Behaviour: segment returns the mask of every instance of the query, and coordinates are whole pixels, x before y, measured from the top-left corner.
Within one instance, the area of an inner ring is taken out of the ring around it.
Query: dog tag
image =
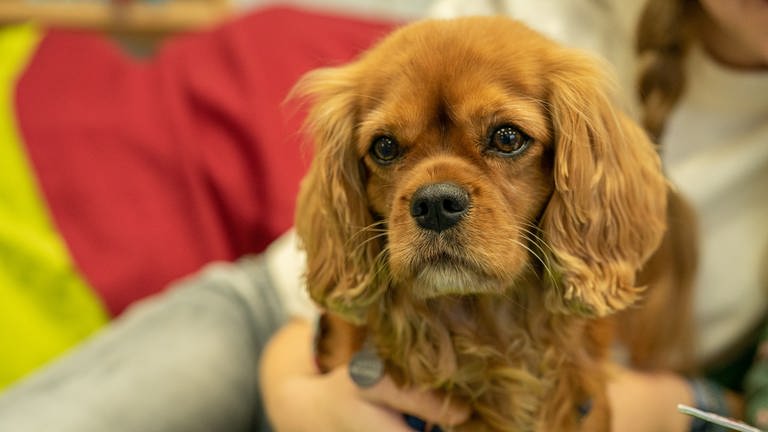
[[[358,386],[362,388],[367,388],[376,384],[384,376],[384,365],[382,361],[371,346],[366,345],[358,352],[353,356],[349,364],[349,374],[353,382]]]

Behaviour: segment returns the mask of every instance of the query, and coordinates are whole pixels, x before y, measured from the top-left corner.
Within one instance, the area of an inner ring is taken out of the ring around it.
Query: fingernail
[[[435,425],[431,429],[427,430],[428,424],[423,420],[417,417],[406,414],[403,414],[403,417],[407,425],[416,431],[423,432],[442,432],[442,430],[439,426]]]
[[[403,414],[403,417],[407,425],[413,429],[413,430],[421,432],[425,432],[426,426],[426,422],[423,420],[417,417],[406,414]]]

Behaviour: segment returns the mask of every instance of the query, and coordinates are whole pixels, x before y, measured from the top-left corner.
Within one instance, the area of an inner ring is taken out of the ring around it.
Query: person
[[[673,183],[692,203],[698,213],[701,247],[694,308],[698,338],[695,359],[709,379],[692,379],[667,372],[643,372],[619,368],[609,389],[613,413],[613,431],[672,431],[705,430],[704,425],[675,412],[677,403],[701,406],[705,398],[715,399],[704,407],[733,417],[742,417],[740,398],[727,396],[723,387],[742,393],[744,374],[754,357],[757,335],[766,320],[768,276],[765,272],[768,247],[768,201],[762,198],[768,179],[768,98],[768,3],[757,1],[700,0],[651,1],[642,8],[625,3],[580,1],[574,2],[542,1],[534,4],[514,1],[463,2],[447,0],[439,3],[435,11],[444,17],[480,13],[508,13],[567,43],[603,55],[617,70],[623,88],[633,88],[635,66],[641,66],[638,103],[635,108],[650,134],[660,142],[664,165]],[[276,424],[288,430],[308,430],[307,424],[287,414],[289,410],[299,409],[316,424],[323,424],[310,404],[289,407],[286,403],[298,388],[325,387],[317,393],[330,394],[343,385],[343,377],[320,377],[298,364],[290,371],[288,359],[306,340],[310,331],[306,323],[292,322],[274,339],[264,358],[262,370],[266,406]],[[749,374],[746,413],[749,421],[762,427],[768,426],[766,357],[764,349]],[[322,407],[326,424],[333,419],[343,419],[327,430],[356,430],[344,422],[353,422],[349,401],[346,407]],[[639,56],[627,55],[634,35],[628,23],[638,22]],[[595,30],[584,35],[584,28]]]
[[[289,90],[302,74],[313,68],[348,59],[391,28],[392,23],[307,12],[284,7],[265,9],[239,18],[217,28],[167,39],[152,58],[134,59],[109,38],[96,33],[41,28],[30,24],[0,28],[0,215],[0,390],[89,335],[137,300],[162,290],[173,280],[195,271],[209,261],[225,260],[260,251],[292,225],[295,196],[308,159],[300,132],[300,108],[283,102]]]
[[[296,191],[308,158],[301,143],[299,108],[282,104],[290,88],[304,72],[323,65],[346,61],[391,29],[393,23],[280,7],[259,10],[216,28],[170,39],[151,59],[133,59],[103,35],[23,25],[0,28],[0,261],[0,430],[239,430],[259,427],[256,365],[263,345],[283,320],[283,300],[273,289],[282,273],[298,274],[296,262],[277,270],[267,271],[268,256],[250,258],[291,226]],[[193,272],[209,261],[230,260],[246,255],[241,261],[202,272],[159,294],[170,282]]]
[[[11,116],[0,118],[0,216],[0,242],[5,259],[0,267],[0,387],[0,429],[4,431],[153,431],[270,430],[260,401],[257,366],[267,340],[289,316],[303,310],[287,292],[296,292],[302,262],[289,233],[258,255],[252,255],[290,226],[294,198],[305,160],[298,133],[300,118],[291,106],[279,109],[290,87],[302,73],[325,64],[345,62],[391,29],[394,23],[282,7],[260,10],[213,30],[178,37],[163,46],[155,57],[140,61],[127,56],[99,34],[11,26],[0,31],[0,84],[12,83],[10,91],[0,95]],[[424,417],[438,419],[438,400],[413,391],[408,399],[391,387],[366,393],[372,400],[406,403]],[[34,211],[51,215],[29,217],[26,198],[12,201],[21,190],[44,202]],[[3,177],[21,172],[9,164],[8,152],[27,170],[24,177]],[[15,231],[30,240],[26,244],[9,244],[6,234]],[[42,246],[37,241],[58,228],[61,236]],[[220,262],[194,272],[204,262],[228,259],[245,255],[234,263]],[[45,220],[39,232],[26,231],[30,221]],[[192,273],[164,289],[164,283]],[[52,268],[47,277],[29,278]],[[9,268],[18,261],[26,261],[23,267]],[[376,418],[373,404],[367,411]]]
[[[258,266],[249,261],[218,268],[215,273],[230,272],[242,275],[234,280],[252,280],[239,292],[229,278],[201,276],[207,289],[198,291],[196,279],[189,279],[178,288],[135,309],[83,348],[0,397],[0,430],[103,430],[106,424],[109,430],[244,430],[261,427],[264,417],[256,414],[257,400],[253,393],[255,365],[261,355],[260,380],[264,405],[273,425],[277,430],[408,430],[399,415],[403,411],[442,425],[458,424],[468,415],[464,406],[445,406],[439,396],[410,389],[397,389],[387,377],[371,389],[357,389],[342,368],[328,375],[316,375],[311,360],[312,323],[300,318],[291,319],[274,337],[261,354],[263,339],[250,335],[250,316],[263,314],[259,302],[246,300],[271,289],[282,292],[276,279],[300,263],[300,256],[290,254],[290,238],[269,251]],[[712,128],[699,131],[700,124],[682,115],[687,109],[696,114],[697,98],[692,99],[698,74],[688,74],[689,94],[676,102],[661,139],[669,172],[675,177],[670,155],[675,141],[669,138],[677,126],[689,129],[699,147],[691,150],[716,150],[713,146],[723,141],[736,150],[748,150],[749,169],[736,170],[738,187],[746,187],[744,196],[732,196],[718,189],[715,197],[736,200],[730,210],[737,226],[749,227],[746,243],[766,246],[765,229],[753,222],[765,220],[765,205],[759,200],[749,200],[748,220],[739,219],[739,205],[758,190],[747,186],[765,184],[766,158],[748,144],[765,142],[765,105],[760,106],[759,89],[765,89],[764,73],[733,72],[710,60],[710,55],[702,48],[680,63],[703,61],[713,74],[723,92],[712,99],[719,102],[740,101],[744,94],[729,94],[727,85],[732,78],[749,82],[747,96],[756,106],[745,107],[752,122],[713,133],[716,123],[705,123]],[[610,391],[615,421],[614,430],[630,430],[689,431],[689,419],[674,412],[676,402],[694,403],[689,381],[669,373],[652,374],[620,369]],[[766,282],[755,275],[756,262],[729,262],[729,272],[741,272],[754,280],[740,280],[738,284],[723,282],[722,275],[713,276],[712,286],[746,289],[747,293],[727,296],[735,303],[720,304],[741,312],[742,302],[762,309],[764,300],[753,292]],[[285,262],[266,272],[271,277],[262,284],[243,276],[266,264],[282,247]],[[139,324],[153,317],[166,317],[186,310],[174,331],[162,331],[165,323],[142,328]],[[217,326],[218,330],[208,332],[185,327],[199,318],[203,323],[233,321],[240,324]],[[225,355],[245,340],[250,355]],[[185,355],[164,364],[164,347]],[[726,336],[715,345],[724,346],[719,353],[733,353]],[[212,350],[210,344],[222,331],[229,336]],[[751,320],[745,327],[759,327],[764,309]],[[227,301],[214,301],[199,292],[208,290]],[[765,67],[767,56],[753,56],[758,68]],[[128,364],[141,364],[141,368],[123,373],[120,368]],[[116,351],[114,361],[100,362],[103,354]],[[132,385],[131,398],[113,399]],[[738,258],[760,258],[740,252],[724,251]],[[716,109],[708,121],[724,117],[722,109]],[[287,317],[273,318],[268,333]],[[190,348],[189,352],[166,342],[173,340]],[[707,10],[706,17],[717,22],[718,13]],[[103,389],[98,387],[111,371],[112,378]],[[179,388],[177,393],[163,388],[165,383]],[[737,119],[745,112],[724,111]],[[680,162],[683,174],[694,169]],[[134,381],[133,375],[143,371],[144,378]],[[713,225],[702,221],[702,232]],[[717,241],[709,250],[726,245]],[[749,339],[743,328],[735,332]],[[704,257],[704,272],[711,265]],[[711,222],[724,222],[721,214]],[[746,15],[763,16],[747,9]],[[708,253],[706,236],[703,256]],[[704,97],[712,89],[705,85]],[[151,343],[135,342],[155,338]],[[697,72],[703,65],[692,64]],[[703,162],[713,160],[707,154]]]

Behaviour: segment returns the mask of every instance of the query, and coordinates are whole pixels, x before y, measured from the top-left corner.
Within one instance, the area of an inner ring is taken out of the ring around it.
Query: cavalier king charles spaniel
[[[296,226],[308,259],[306,282],[311,296],[328,314],[317,358],[323,371],[344,363],[365,343],[372,345],[396,383],[439,391],[471,405],[473,415],[460,431],[608,431],[610,419],[606,393],[608,351],[620,338],[633,363],[643,365],[670,364],[685,331],[686,290],[674,288],[684,276],[667,270],[681,258],[669,247],[659,249],[677,200],[669,197],[657,150],[641,128],[618,108],[609,89],[611,80],[593,58],[552,42],[516,21],[499,17],[418,22],[399,29],[349,65],[312,71],[299,82],[295,93],[312,101],[307,127],[315,144],[314,158],[299,195]],[[650,311],[635,305],[639,298],[658,306]],[[618,320],[615,312],[630,309]]]

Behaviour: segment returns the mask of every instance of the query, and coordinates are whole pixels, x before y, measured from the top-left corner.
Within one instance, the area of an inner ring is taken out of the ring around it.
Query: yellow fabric
[[[0,29],[0,390],[64,351],[107,322],[108,316],[102,304],[80,275],[50,217],[31,165],[27,158],[14,114],[14,92],[16,80],[21,74],[40,40],[40,33],[34,26],[14,26]]]

